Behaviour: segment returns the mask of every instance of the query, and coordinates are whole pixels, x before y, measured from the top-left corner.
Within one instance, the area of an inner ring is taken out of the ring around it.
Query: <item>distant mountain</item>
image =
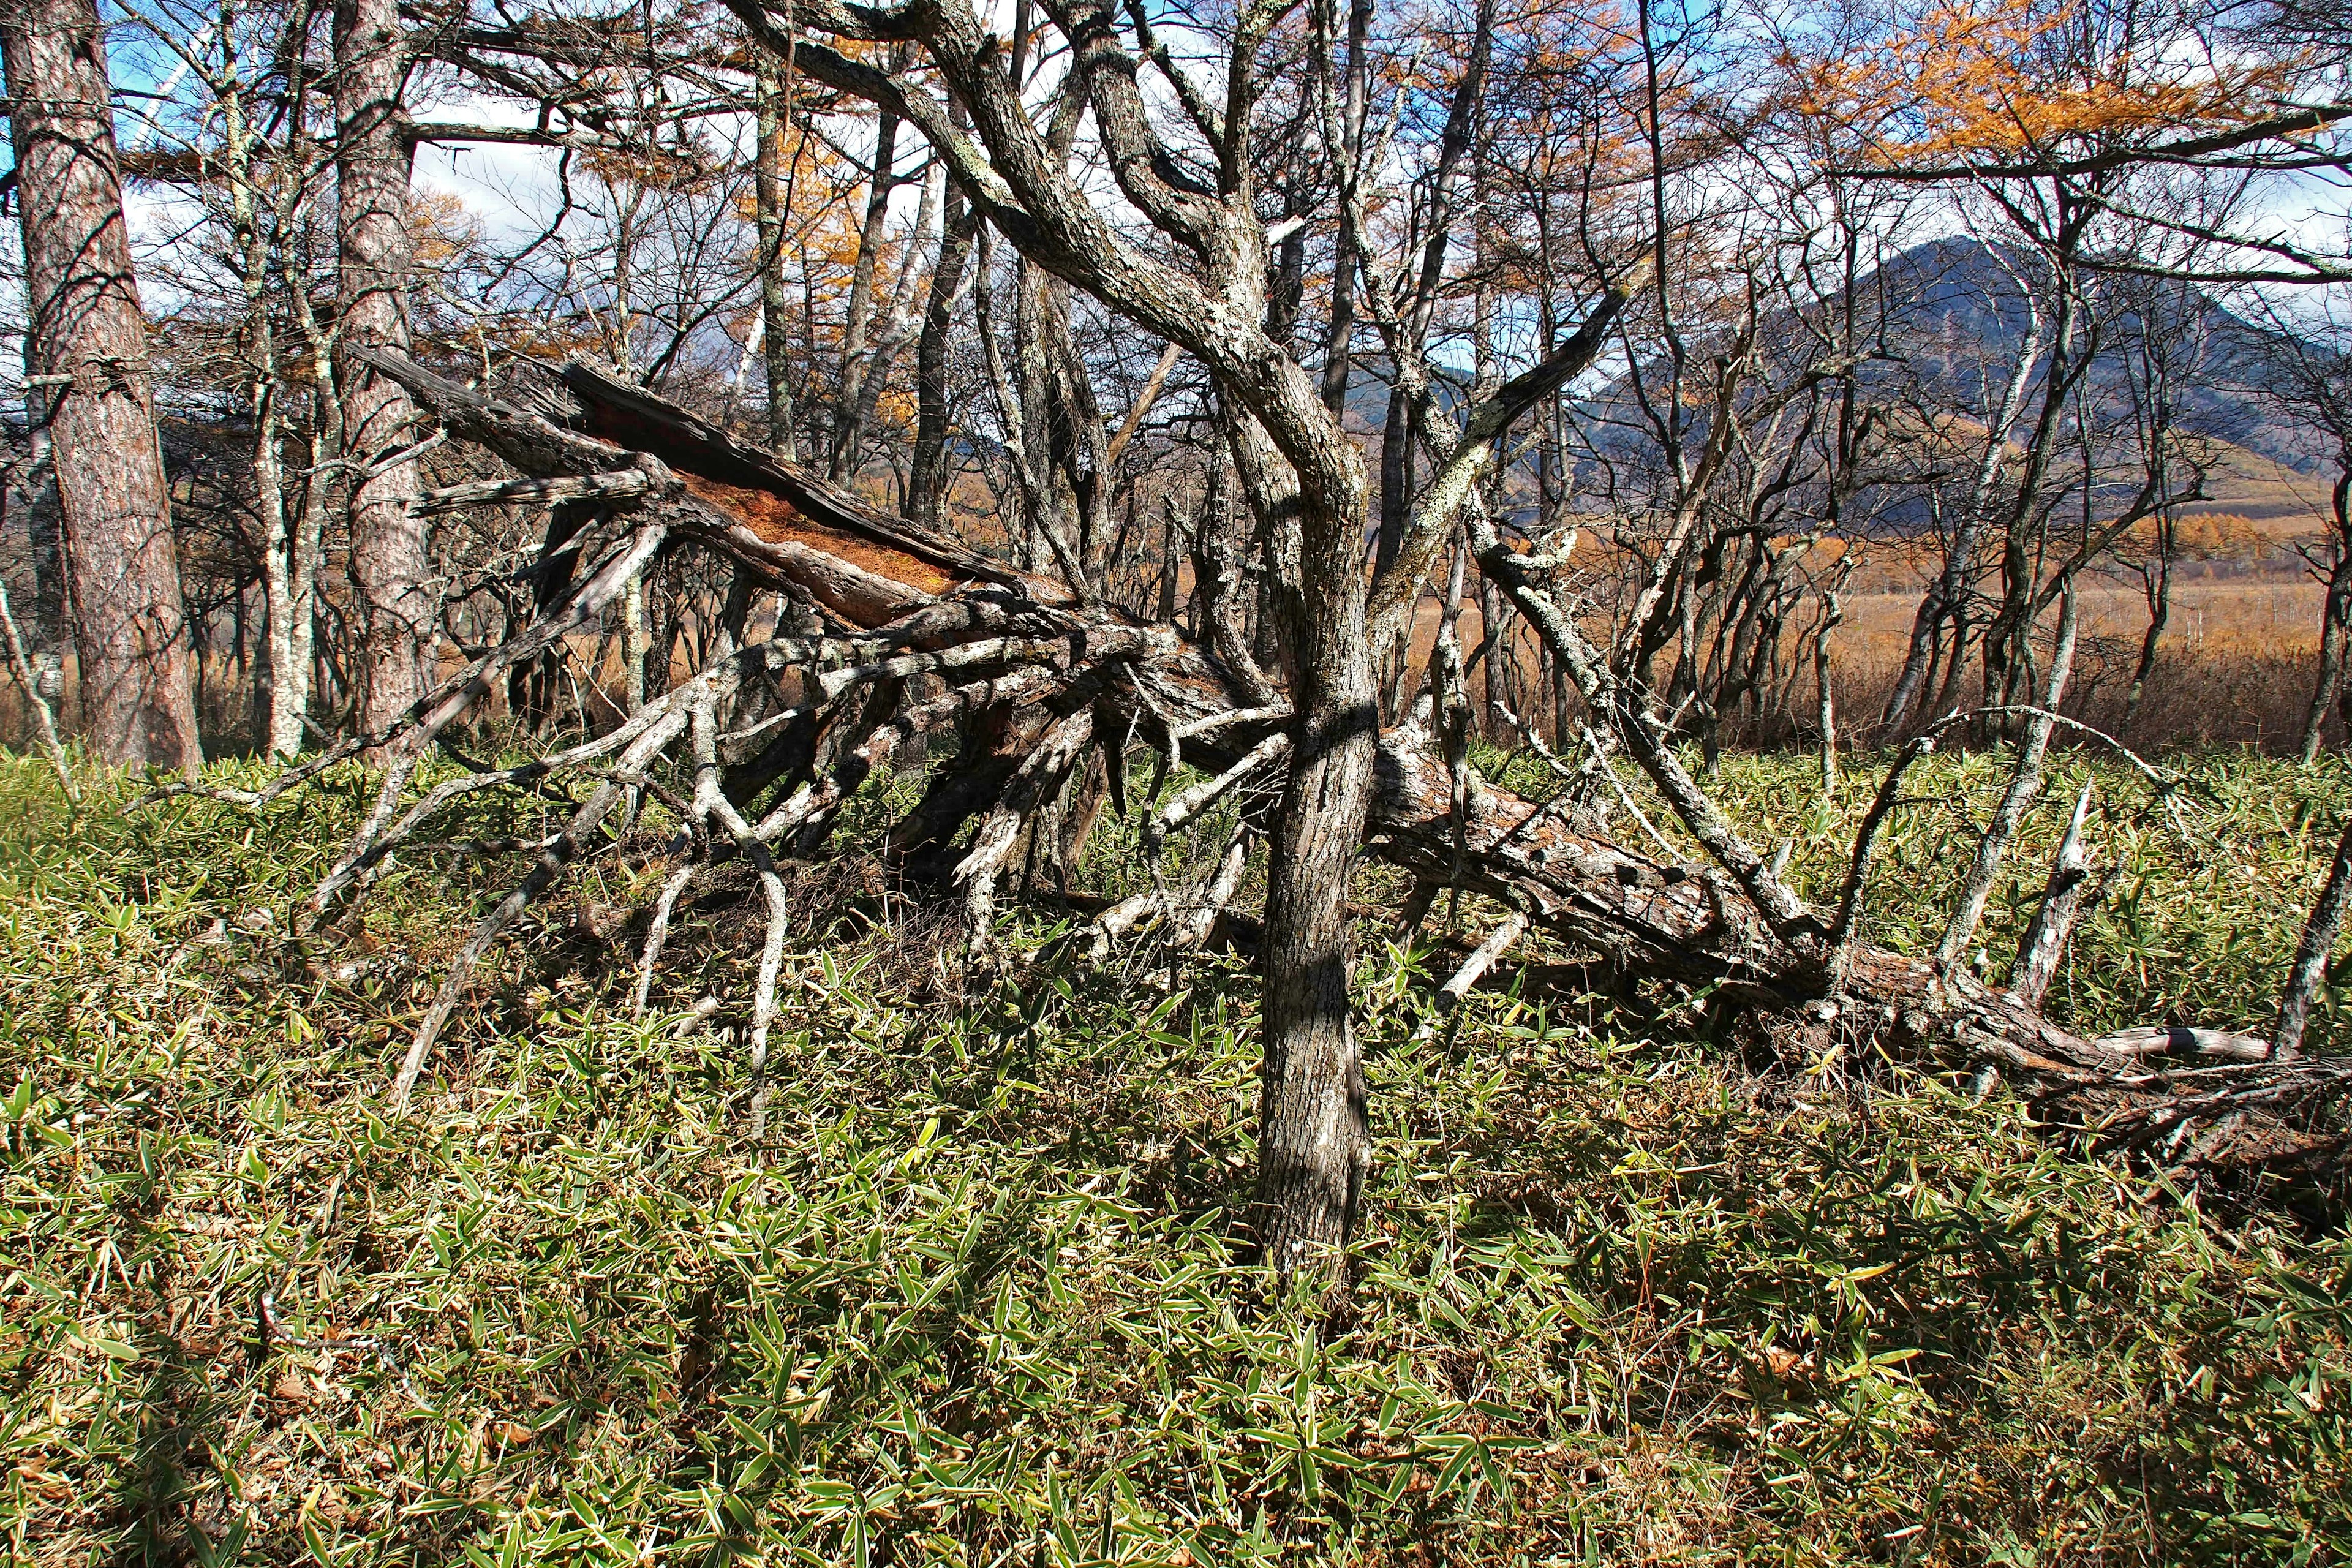
[[[2017,278],[2032,278],[2035,258],[1969,237],[1925,242],[1896,257],[1884,268],[1892,297],[1911,302],[1902,310],[1896,343],[1905,363],[1890,373],[1910,375],[1949,406],[1981,410],[1996,396],[2026,342],[2031,320]],[[2158,283],[2168,310],[2180,321],[2192,365],[2181,387],[2179,415],[2183,428],[2242,448],[2300,473],[2313,470],[2318,458],[2312,440],[2257,390],[2263,382],[2263,332],[2191,285]],[[2139,331],[2136,314],[2126,310],[2110,323],[2090,373],[2094,385],[2120,403],[2127,374],[2125,344]]]
[[[1895,307],[1887,356],[1864,366],[1864,380],[1881,398],[1911,397],[1965,422],[1989,417],[2028,342],[2032,318],[2018,278],[2031,278],[2034,258],[1967,237],[1926,242],[1896,256],[1864,284],[1870,290],[1884,286]],[[2261,393],[2263,333],[2209,296],[2186,285],[2157,284],[2164,308],[2183,321],[2184,371],[2176,383],[2180,426],[2220,445],[2205,510],[2242,510],[2283,526],[2294,526],[2308,505],[2293,500],[2295,478],[2317,468],[2316,443]],[[1617,460],[1640,461],[1650,443],[1628,374],[1581,402],[1582,424],[1597,451]],[[2092,389],[2113,417],[2128,408],[2128,346],[2140,331],[2137,315],[2126,310],[2109,316],[2089,373]],[[1760,339],[1792,374],[1811,352],[1810,338],[1792,319],[1766,322]],[[2018,410],[2020,433],[2039,408],[2040,372]],[[2237,489],[2248,489],[2242,508],[2231,505]]]
[[[1964,421],[1989,416],[2027,342],[2031,316],[2017,278],[2032,276],[2032,257],[1957,237],[1922,243],[1895,256],[1864,287],[1884,286],[1899,305],[1890,339],[1891,357],[1865,367],[1865,379],[1881,396],[1894,396],[1906,381],[1923,401]],[[2263,395],[2263,331],[2189,285],[2165,284],[2158,297],[2188,320],[2193,358],[2179,384],[2180,426],[2217,445],[2207,485],[2210,499],[2189,511],[2243,513],[2266,532],[2294,535],[2323,525],[2315,509],[2326,489],[2319,443]],[[1648,443],[1629,376],[1622,376],[1580,401],[1580,424],[1593,448],[1615,459],[1639,462]],[[2121,412],[2129,374],[2125,345],[2139,329],[2128,310],[2110,321],[2089,374],[2102,402]],[[1386,418],[1387,387],[1376,374],[1358,376],[1349,388],[1345,418],[1351,428],[1374,437]],[[1809,338],[1787,319],[1767,324],[1761,335],[1796,367]],[[1534,468],[1530,458],[1511,481],[1520,510],[1531,510]],[[1465,393],[1455,381],[1444,378],[1435,391],[1439,406],[1451,409]],[[2039,375],[2019,409],[2020,435],[2038,406]],[[1581,473],[1576,489],[1589,498],[1600,492],[1598,473]]]

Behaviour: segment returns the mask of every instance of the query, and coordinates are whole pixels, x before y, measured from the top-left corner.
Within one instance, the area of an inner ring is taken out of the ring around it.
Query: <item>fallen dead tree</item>
[[[585,363],[566,364],[557,391],[492,397],[385,352],[370,355],[455,437],[488,448],[520,472],[518,480],[420,498],[421,507],[536,500],[589,514],[551,531],[536,620],[446,682],[389,731],[348,742],[243,800],[272,798],[363,748],[387,762],[373,807],[309,902],[314,923],[359,899],[394,852],[428,842],[441,809],[475,792],[572,784],[585,796],[463,947],[406,1053],[391,1092],[404,1105],[476,965],[530,904],[614,846],[648,799],[675,815],[679,837],[639,955],[639,1006],[679,906],[699,877],[738,859],[756,872],[768,913],[749,1037],[754,1067],[763,1061],[787,921],[780,860],[822,854],[847,802],[918,742],[951,742],[958,752],[879,846],[896,872],[953,900],[962,943],[983,949],[1007,878],[1040,834],[1066,855],[1101,808],[1141,813],[1151,842],[1198,817],[1224,795],[1278,779],[1292,745],[1289,710],[1244,655],[1126,614],[866,505]],[[2251,1036],[2164,1028],[2087,1040],[2049,1023],[2032,1004],[2080,910],[2081,856],[2071,834],[2011,990],[1869,945],[1859,934],[1874,847],[1916,742],[1891,771],[1864,825],[1835,908],[1798,901],[1679,767],[1664,728],[1622,689],[1526,561],[1472,512],[1476,559],[1572,671],[1605,735],[1649,773],[1706,858],[1632,849],[1609,829],[1621,786],[1603,751],[1542,802],[1489,784],[1462,763],[1459,680],[1442,636],[1429,693],[1381,736],[1364,852],[1412,874],[1422,907],[1441,889],[1480,894],[1511,911],[1440,994],[1444,1007],[1538,929],[1625,976],[1675,983],[1741,1009],[1820,1056],[1911,1063],[2011,1086],[2089,1143],[2210,1169],[2336,1170],[2346,1144],[2334,1113],[2351,1075],[2336,1064],[2283,1058]],[[777,608],[772,636],[723,643],[707,667],[601,736],[412,792],[419,764],[511,669],[597,624],[632,579],[668,552],[708,550]],[[1156,921],[1165,941],[1196,943],[1239,887],[1256,836],[1248,816],[1198,885],[1154,888],[1101,911],[1091,936],[1099,953]],[[1138,800],[1126,764],[1139,747],[1208,775],[1166,801]]]

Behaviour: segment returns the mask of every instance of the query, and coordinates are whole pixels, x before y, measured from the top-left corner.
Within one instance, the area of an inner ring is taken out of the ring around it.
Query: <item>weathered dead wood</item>
[[[2284,1059],[2298,1056],[2310,1006],[2316,997],[2339,930],[2343,922],[2348,892],[2352,892],[2352,823],[2347,823],[2336,847],[2320,893],[2308,915],[2283,997],[2273,1037],[2277,1055]]]
[[[1165,832],[1240,782],[1279,774],[1294,731],[1255,670],[1237,671],[1172,626],[1137,619],[875,510],[588,366],[566,366],[561,381],[578,410],[562,422],[377,353],[373,362],[458,437],[488,447],[531,479],[645,473],[642,490],[599,498],[617,512],[598,564],[529,628],[420,704],[392,749],[411,760],[488,691],[490,673],[591,622],[656,552],[708,548],[751,582],[817,607],[827,635],[786,635],[733,650],[678,689],[652,699],[618,731],[488,781],[516,785],[614,754],[635,778],[690,729],[696,786],[682,813],[702,858],[813,853],[847,801],[916,735],[961,734],[965,750],[888,841],[901,872],[952,884],[964,894],[969,931],[982,935],[1005,868],[1099,750],[1122,779],[1125,748],[1138,742],[1210,772],[1213,779],[1146,819]],[[2089,1041],[2049,1023],[2025,998],[1857,940],[1869,867],[1867,831],[1836,911],[1807,909],[1716,812],[1654,732],[1588,663],[1612,740],[1649,772],[1713,863],[1629,849],[1602,826],[1613,801],[1579,778],[1554,801],[1532,801],[1454,766],[1429,701],[1378,737],[1364,852],[1411,873],[1418,888],[1486,895],[1517,913],[1473,960],[1488,968],[1524,928],[1593,954],[1620,974],[1706,990],[1727,1002],[1832,1030],[1853,1048],[1963,1075],[1987,1067],[2085,1131],[2115,1121],[2109,1106],[2168,1097],[2260,1124],[2255,1143],[2236,1133],[2211,1147],[2318,1148],[2328,1131],[2297,1130],[2341,1079],[2184,1032]],[[1198,941],[1239,885],[1250,835],[1243,831],[1196,890],[1155,889],[1102,911],[1092,934],[1097,950],[1161,917],[1179,944]],[[411,764],[396,772],[315,900],[321,910],[457,794],[486,786],[471,774],[399,809]],[[619,786],[605,773],[595,795],[467,946],[470,960],[579,858]],[[1574,629],[1502,551],[1490,525],[1478,541],[1480,562],[1541,635],[1562,638]],[[774,732],[807,725],[843,725],[839,743],[755,778]],[[756,679],[797,679],[799,705],[730,729],[727,706]],[[637,977],[642,993],[686,882],[677,869],[667,879]],[[404,1092],[465,978],[453,972],[402,1074]],[[772,890],[758,1014],[772,1013],[772,947],[781,922],[781,886]],[[2193,1050],[2200,1079],[2149,1066]],[[904,695],[917,675],[946,683],[927,699]],[[962,825],[978,822],[969,848],[946,851]],[[2176,1123],[2134,1111],[2142,1129]],[[1893,803],[1891,776],[1871,826]]]
[[[613,501],[642,495],[650,488],[650,476],[642,469],[628,469],[611,474],[554,479],[530,479],[467,483],[445,487],[416,495],[408,505],[419,516],[437,516],[488,505],[552,505],[569,501]]]
[[[2022,941],[2010,977],[2010,990],[2024,1005],[2041,1007],[2072,931],[2098,899],[2090,877],[2090,856],[2083,835],[2094,793],[2093,780],[2085,779],[2055,855],[2043,893]]]
[[[1413,1040],[1423,1043],[1433,1037],[1440,1026],[1451,1021],[1464,996],[1478,983],[1501,957],[1526,931],[1528,922],[1525,915],[1515,911],[1492,931],[1444,984],[1432,999],[1431,1011],[1414,1031]]]

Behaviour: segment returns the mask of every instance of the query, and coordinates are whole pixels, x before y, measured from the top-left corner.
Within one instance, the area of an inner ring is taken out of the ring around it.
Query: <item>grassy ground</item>
[[[446,956],[509,867],[426,857],[390,879],[354,933],[306,951],[275,935],[354,813],[355,784],[252,815],[204,802],[69,816],[37,766],[0,764],[0,1542],[14,1563],[2335,1563],[2352,1552],[2350,1244],[2262,1218],[2207,1219],[2196,1201],[2053,1152],[2013,1103],[1908,1080],[1891,1092],[1746,1076],[1670,998],[1480,994],[1458,1036],[1416,1047],[1413,956],[1370,942],[1361,986],[1378,1147],[1353,1307],[1270,1298],[1229,1246],[1252,1152],[1254,983],[1230,958],[1159,974],[1039,959],[950,988],[923,957],[919,921],[844,874],[796,892],[812,915],[787,963],[787,1012],[766,1079],[751,1081],[730,1008],[698,1018],[695,998],[744,993],[750,915],[720,910],[688,928],[644,1023],[627,1020],[627,954],[552,904],[489,965],[410,1119],[386,1121],[379,1091]],[[2208,761],[2178,830],[2125,772],[2102,773],[2131,873],[2060,981],[2056,1006],[2084,1027],[2157,1019],[2261,1025],[2347,781],[2232,756]],[[1999,787],[1997,763],[1973,758],[1926,769],[1872,905],[1879,941],[1929,941],[1966,830]],[[1800,761],[1727,763],[1726,792],[1748,820],[1790,835],[1800,879],[1822,887],[1869,780],[1824,806]],[[587,903],[647,892],[659,868],[607,870]],[[1992,960],[2020,917],[2013,889],[1988,922]],[[2348,1043],[2339,992],[2314,1033],[2325,1049]],[[884,921],[857,935],[816,916],[849,906]],[[2034,819],[2045,847],[2071,790]],[[234,941],[190,943],[223,917]]]

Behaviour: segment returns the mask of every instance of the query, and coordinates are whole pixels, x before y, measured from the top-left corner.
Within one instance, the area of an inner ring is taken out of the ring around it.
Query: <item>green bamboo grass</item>
[[[1047,955],[950,986],[927,965],[917,918],[847,871],[807,882],[768,1077],[751,1083],[731,1010],[758,950],[752,914],[684,920],[646,1019],[627,1021],[633,952],[581,933],[571,900],[535,912],[485,974],[407,1121],[381,1115],[383,1079],[465,925],[452,907],[495,898],[514,863],[426,855],[394,871],[348,929],[298,945],[282,933],[358,806],[350,785],[253,814],[194,799],[123,816],[102,789],[74,814],[40,763],[0,763],[0,1550],[11,1563],[2325,1563],[2352,1554],[2352,1244],[2270,1217],[2221,1224],[2176,1194],[2054,1150],[2011,1101],[1917,1079],[1868,1093],[1800,1076],[1759,1087],[1685,998],[1474,992],[1457,1034],[1411,1039],[1436,960],[1368,939],[1361,987],[1378,1144],[1354,1302],[1278,1300],[1234,1265],[1229,1220],[1246,1194],[1255,1093],[1253,981],[1232,958],[1092,967]],[[2260,1025],[2347,795],[2344,777],[2231,754],[2182,763],[2209,795],[2183,838],[2156,817],[2113,835],[2128,871],[2052,990],[2057,1012],[2086,1030],[2151,1019]],[[2001,763],[1974,757],[1925,766],[1869,905],[1876,941],[1929,948]],[[1746,826],[1795,823],[1794,876],[1819,894],[1874,782],[1865,759],[1825,806],[1809,760],[1727,761],[1722,791]],[[2064,758],[1980,940],[2003,965],[2073,793]],[[488,804],[452,832],[527,832],[548,803]],[[648,898],[656,866],[591,878],[589,901]],[[1087,873],[1095,887],[1142,876],[1114,830]],[[1425,936],[1475,942],[1486,910],[1439,905]],[[2311,1030],[2316,1051],[2352,1046],[2336,990]],[[1223,843],[1213,822],[1170,850],[1172,875]],[[2100,770],[2120,810],[2147,795],[2124,769]],[[1007,936],[1037,954],[1055,928],[1032,916]],[[746,1142],[753,1094],[765,1093],[765,1147]]]

